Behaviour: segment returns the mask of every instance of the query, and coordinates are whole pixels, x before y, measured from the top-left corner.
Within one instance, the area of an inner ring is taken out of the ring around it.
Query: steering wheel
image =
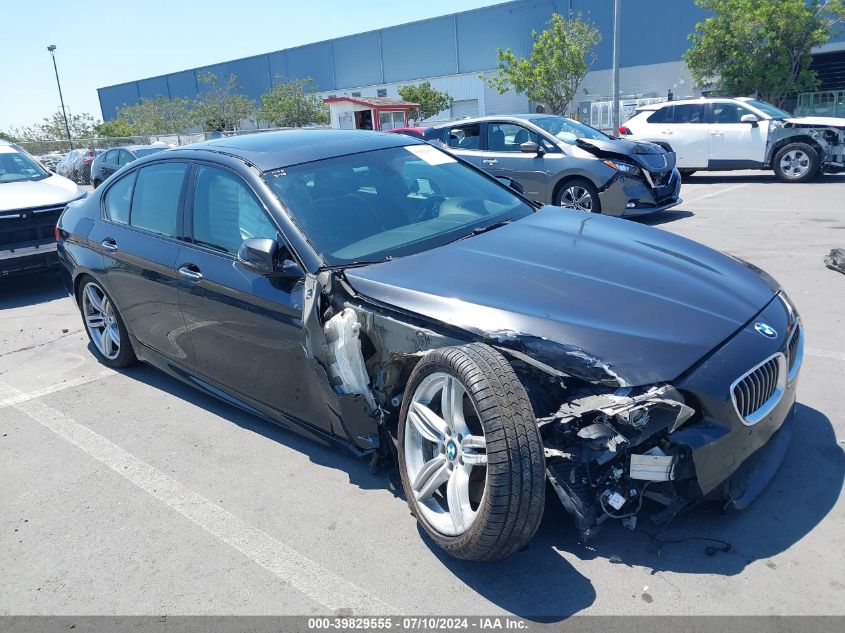
[[[420,222],[433,219],[439,216],[439,210],[445,200],[445,198],[441,195],[433,195],[425,199],[425,200],[420,211],[416,217],[414,222]]]

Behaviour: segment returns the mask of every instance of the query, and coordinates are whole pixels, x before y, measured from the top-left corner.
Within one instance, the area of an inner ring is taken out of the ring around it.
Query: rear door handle
[[[106,238],[101,242],[101,246],[102,246],[104,250],[111,252],[117,252],[118,248],[116,241],[112,238]]]
[[[484,159],[482,162],[485,164],[489,165],[493,165],[497,164],[498,161],[495,159]]]
[[[187,265],[179,268],[178,271],[179,275],[189,280],[196,282],[202,280],[203,276],[201,272],[195,267],[191,265]]]
[[[673,131],[671,130],[665,130],[661,132],[666,135],[672,135],[673,133]]]

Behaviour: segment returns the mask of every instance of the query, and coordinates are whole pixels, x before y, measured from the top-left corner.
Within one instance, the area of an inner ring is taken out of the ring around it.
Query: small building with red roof
[[[409,119],[409,111],[420,108],[419,104],[393,98],[383,97],[354,97],[340,96],[327,98],[323,101],[329,105],[331,122],[331,127],[341,129],[361,129],[386,131],[396,128],[408,127]]]

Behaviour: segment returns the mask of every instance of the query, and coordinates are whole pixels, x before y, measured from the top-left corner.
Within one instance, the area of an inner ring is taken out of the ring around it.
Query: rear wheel
[[[100,186],[101,182],[100,180],[96,179],[92,182],[94,189],[98,188]]]
[[[578,178],[567,182],[562,185],[559,190],[555,202],[556,205],[564,208],[575,209],[588,212],[601,213],[601,205],[596,187],[589,181],[582,178]]]
[[[95,353],[101,363],[112,368],[120,368],[133,364],[137,360],[125,326],[113,302],[104,289],[92,277],[85,277],[80,285],[79,296],[79,305],[84,324]]]
[[[790,143],[779,150],[774,157],[773,166],[774,171],[779,180],[787,182],[806,182],[818,176],[820,172],[820,160],[817,150],[809,144],[803,143]]]
[[[422,359],[413,371],[406,389],[401,411],[398,438],[400,471],[405,495],[413,513],[429,537],[452,556],[472,560],[492,560],[505,558],[524,546],[534,535],[542,517],[545,491],[545,463],[542,443],[532,408],[524,388],[503,356],[485,344],[436,349]]]

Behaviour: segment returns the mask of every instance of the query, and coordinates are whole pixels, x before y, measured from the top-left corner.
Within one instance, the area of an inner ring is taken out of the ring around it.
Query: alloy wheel
[[[92,341],[102,355],[109,360],[115,360],[120,353],[121,339],[119,327],[113,304],[100,286],[92,281],[84,286],[82,293],[82,308],[84,321]]]
[[[585,188],[579,185],[571,185],[562,193],[560,206],[564,208],[568,208],[591,212],[593,209],[593,198],[589,191]]]
[[[807,174],[811,165],[810,157],[801,150],[795,149],[785,153],[780,160],[780,167],[782,172],[786,175],[792,178],[799,178]]]
[[[435,372],[426,377],[416,388],[407,412],[404,439],[404,451],[408,480],[418,506],[430,525],[443,534],[455,537],[469,530],[476,518],[485,494],[487,457],[485,437],[479,421],[480,417],[473,402],[460,380],[445,372]],[[474,434],[470,427],[470,423],[478,430]]]

